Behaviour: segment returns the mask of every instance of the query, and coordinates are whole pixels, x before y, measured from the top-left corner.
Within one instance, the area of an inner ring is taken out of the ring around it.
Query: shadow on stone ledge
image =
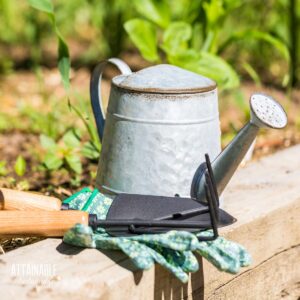
[[[127,256],[120,251],[116,250],[104,250],[96,249],[100,252],[106,256],[120,266],[132,272],[134,277],[135,284],[138,285],[143,276],[143,272],[137,268]],[[73,246],[69,245],[63,242],[61,242],[56,248],[57,251],[62,254],[65,255],[73,256],[78,254],[88,248]]]

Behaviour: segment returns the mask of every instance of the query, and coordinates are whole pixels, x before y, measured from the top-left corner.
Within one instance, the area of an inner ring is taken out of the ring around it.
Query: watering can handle
[[[90,94],[92,107],[100,140],[102,141],[105,123],[105,118],[102,100],[101,97],[101,84],[102,74],[104,70],[108,63],[115,65],[119,70],[124,75],[132,73],[131,70],[127,64],[121,60],[116,58],[110,58],[110,59],[100,62],[95,68],[92,73],[90,84]]]

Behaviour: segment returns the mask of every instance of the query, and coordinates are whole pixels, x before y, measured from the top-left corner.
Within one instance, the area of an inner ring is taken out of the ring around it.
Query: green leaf
[[[50,0],[28,0],[29,5],[36,9],[50,14],[54,12],[53,7],[52,1]]]
[[[52,171],[54,170],[58,170],[63,164],[63,159],[59,158],[55,152],[48,152],[45,157],[44,161],[43,162],[47,169]]]
[[[227,14],[231,12],[233,10],[241,6],[244,2],[241,0],[223,0],[223,5]]]
[[[69,90],[70,86],[69,74],[70,72],[70,59],[66,57],[62,57],[64,58],[59,59],[58,66],[59,71],[61,75],[62,82],[66,90]]]
[[[70,59],[69,50],[67,45],[57,26],[56,21],[56,17],[55,17],[53,5],[51,0],[28,0],[31,6],[36,9],[47,13],[49,18],[51,22],[55,33],[58,40],[58,67],[64,87],[67,92],[69,91],[70,83]]]
[[[198,73],[213,79],[219,84],[221,88],[226,89],[230,89],[238,87],[240,83],[238,74],[236,72],[225,60],[218,56],[205,52],[201,52],[201,58],[196,62],[195,66],[191,65],[190,67],[191,71],[193,69]]]
[[[84,116],[83,112],[78,108],[78,107],[74,106],[70,101],[68,102],[70,109],[73,109],[79,118],[80,118],[88,132],[90,137],[91,141],[100,152],[101,148],[101,142],[100,144],[98,133],[96,128],[92,122],[90,122],[90,119],[92,119],[88,116]],[[80,102],[81,106],[86,106],[85,102],[81,101]]]
[[[186,69],[190,69],[190,65],[200,60],[200,54],[193,49],[188,49],[186,50],[181,52],[176,54],[177,55],[169,55],[167,56],[169,64],[170,63]]]
[[[14,166],[14,169],[17,175],[19,176],[23,176],[25,174],[26,170],[26,162],[24,158],[20,155],[19,155]]]
[[[65,157],[67,164],[70,168],[70,169],[74,171],[75,173],[80,174],[82,173],[82,165],[80,160],[80,156],[77,154],[71,153],[73,154],[66,155]]]
[[[79,174],[78,173],[75,177],[71,178],[70,182],[72,187],[80,187],[81,182],[81,178]]]
[[[194,24],[194,22],[198,19],[200,14],[201,14],[202,6],[202,1],[181,0],[177,1],[173,1],[168,3],[172,3],[169,7],[169,9],[171,13],[172,20],[181,20],[186,22],[190,24]]]
[[[42,147],[47,150],[53,150],[57,148],[57,146],[55,140],[48,136],[42,134],[41,136],[40,134],[40,142]]]
[[[70,84],[70,61],[69,50],[67,45],[63,38],[56,27],[56,31],[58,39],[58,56],[59,54],[58,63],[58,68],[60,72],[63,84],[66,90],[69,90]]]
[[[87,142],[83,145],[82,152],[83,156],[89,159],[94,160],[98,160],[98,159],[100,155],[101,148],[97,148],[90,140],[89,142]]]
[[[208,23],[212,26],[216,25],[219,20],[225,13],[225,11],[223,7],[223,0],[211,0],[211,1],[203,3],[203,8],[205,12]]]
[[[59,58],[68,57],[69,57],[69,50],[67,45],[65,41],[57,27],[56,26],[55,30],[58,40],[58,50]]]
[[[196,22],[193,27],[192,34],[191,43],[191,47],[196,50],[199,51],[200,51],[201,47],[203,44],[204,39],[203,32],[204,25],[200,22]]]
[[[278,50],[282,55],[288,62],[290,61],[290,57],[289,52],[287,45],[278,38],[273,36],[268,33],[257,30],[248,29],[246,30],[240,31],[232,34],[220,47],[219,49],[219,53],[220,53],[226,49],[229,45],[243,39],[253,39],[265,41]]]
[[[7,175],[8,171],[6,167],[6,161],[0,161],[0,176],[4,176]]]
[[[192,28],[190,24],[183,22],[172,22],[167,28],[164,33],[163,38],[163,46],[162,44],[163,49],[167,51],[169,53],[175,54],[180,51],[187,48],[187,42],[191,39],[192,35]]]
[[[243,67],[255,83],[256,85],[261,86],[261,82],[260,78],[258,74],[255,70],[249,63],[245,62],[242,65]]]
[[[159,26],[163,28],[167,27],[170,21],[170,9],[166,1],[164,0],[135,0],[134,3],[136,9],[141,15]]]
[[[231,66],[222,58],[210,53],[206,52],[201,52],[199,53],[191,49],[190,49],[183,52],[176,56],[168,56],[169,62],[176,65],[199,74],[210,78],[216,81],[222,89],[229,89],[234,88],[239,86],[239,78],[237,74]]]
[[[141,53],[144,58],[149,61],[153,62],[158,60],[157,45],[156,30],[154,26],[149,22],[145,20],[139,19],[134,19],[127,21],[124,25],[124,27],[133,43],[134,43]]]
[[[73,149],[74,148],[78,148],[80,145],[80,139],[76,132],[72,130],[70,130],[66,132],[63,137],[64,144],[68,147]]]

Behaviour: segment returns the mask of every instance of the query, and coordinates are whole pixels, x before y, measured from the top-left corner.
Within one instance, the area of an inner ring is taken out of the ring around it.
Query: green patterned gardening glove
[[[170,271],[179,279],[185,283],[188,279],[188,273],[197,271],[199,267],[198,262],[193,253],[196,252],[203,256],[220,270],[232,273],[237,273],[241,267],[249,265],[251,260],[249,255],[243,247],[235,243],[220,237],[214,241],[204,242],[199,242],[196,235],[185,231],[177,231],[173,230],[163,234],[149,234],[126,237],[111,237],[102,227],[94,231],[89,227],[81,224],[77,224],[64,235],[64,242],[77,246],[110,250],[121,250],[128,256],[139,269],[148,269],[156,263],[160,264]],[[107,197],[95,190],[84,189],[80,192],[75,194],[63,202],[69,204],[72,209],[84,210],[90,213],[97,214],[99,219],[105,219],[108,211],[113,200]],[[200,233],[203,235],[208,235],[213,234],[209,231]]]

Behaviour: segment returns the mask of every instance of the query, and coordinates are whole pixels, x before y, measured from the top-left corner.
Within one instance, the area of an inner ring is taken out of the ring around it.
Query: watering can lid
[[[162,64],[143,69],[137,72],[126,75],[117,76],[113,78],[113,84],[117,86],[128,90],[145,92],[156,93],[195,93],[211,91],[216,88],[216,84],[213,80],[187,70],[172,65]]]

